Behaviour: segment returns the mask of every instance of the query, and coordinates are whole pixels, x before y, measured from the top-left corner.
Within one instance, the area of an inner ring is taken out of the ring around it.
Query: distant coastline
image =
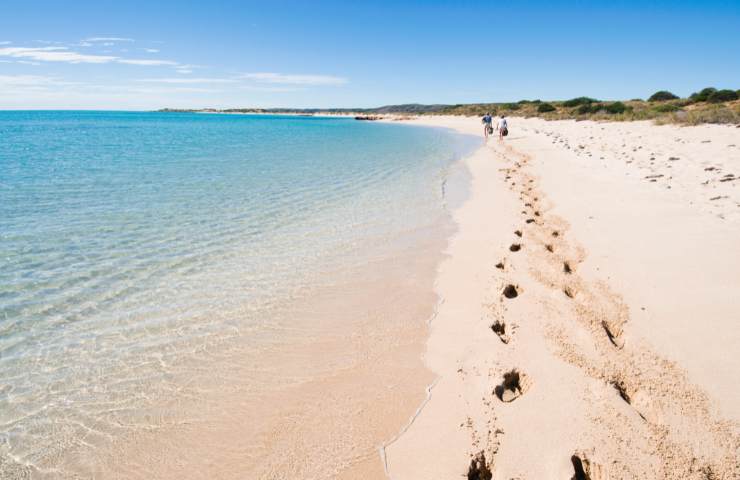
[[[295,115],[308,116],[354,116],[357,120],[398,119],[402,117],[436,115],[471,116],[481,116],[488,112],[500,115],[530,118],[535,117],[551,120],[573,119],[578,120],[600,120],[619,121],[652,120],[659,124],[740,124],[740,90],[722,89],[707,87],[685,98],[681,98],[668,91],[658,91],[645,100],[641,99],[606,101],[584,96],[561,101],[521,100],[517,102],[458,104],[407,104],[389,105],[373,108],[236,108],[220,109],[212,108],[192,109],[162,108],[158,112],[180,112],[246,114]]]

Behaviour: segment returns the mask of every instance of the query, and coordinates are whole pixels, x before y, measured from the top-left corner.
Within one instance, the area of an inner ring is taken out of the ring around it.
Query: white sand
[[[681,127],[634,123],[552,122],[511,118],[510,135],[503,144],[494,139],[467,160],[472,176],[472,196],[455,214],[459,229],[439,270],[436,288],[443,302],[432,324],[424,361],[438,377],[425,404],[406,431],[384,449],[387,472],[392,479],[449,479],[467,475],[471,459],[484,457],[494,479],[572,478],[577,456],[590,479],[740,478],[740,231],[740,180],[726,180],[740,174],[740,129],[726,126]],[[478,119],[434,117],[411,120],[411,124],[443,126],[478,135],[483,130]],[[494,391],[512,369],[520,373],[520,389],[497,396]],[[503,340],[490,328],[495,321],[506,324]],[[506,285],[514,285],[519,296],[507,299],[502,293]],[[512,243],[522,244],[518,252],[509,251]],[[563,272],[565,261],[573,272]]]

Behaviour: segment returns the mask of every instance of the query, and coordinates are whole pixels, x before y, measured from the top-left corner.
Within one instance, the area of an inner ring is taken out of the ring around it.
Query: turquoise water
[[[30,466],[38,472],[56,472],[69,450],[101,445],[118,435],[124,411],[128,427],[138,411],[162,397],[171,398],[181,382],[195,379],[193,367],[218,356],[235,343],[261,349],[288,327],[310,332],[310,325],[285,325],[277,311],[311,284],[337,281],[341,273],[383,253],[383,246],[405,241],[437,224],[446,213],[444,184],[455,159],[472,147],[469,139],[440,130],[330,118],[115,112],[0,112],[0,472]]]

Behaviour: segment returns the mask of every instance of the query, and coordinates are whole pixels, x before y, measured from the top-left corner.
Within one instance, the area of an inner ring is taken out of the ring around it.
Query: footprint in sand
[[[509,403],[520,397],[527,390],[529,382],[525,374],[522,373],[515,369],[512,370],[504,374],[503,382],[495,388],[494,393],[502,402]]]
[[[486,461],[485,453],[481,451],[472,458],[468,469],[467,476],[467,480],[492,480],[492,472]]]
[[[602,326],[609,340],[615,347],[619,349],[623,348],[624,344],[623,340],[619,338],[619,332],[614,332],[607,321],[603,319]]]
[[[625,401],[629,405],[631,405],[631,400],[630,396],[627,391],[627,388],[623,379],[616,378],[609,383],[614,387],[621,399]]]
[[[502,293],[506,298],[511,299],[515,298],[517,297],[519,293],[517,287],[511,284],[509,284],[503,289]]]
[[[583,454],[573,454],[571,460],[574,470],[574,474],[571,478],[571,480],[602,480],[605,478],[603,474],[601,466],[592,462]]]
[[[499,338],[504,344],[508,344],[510,339],[506,332],[506,325],[503,321],[497,320],[490,327],[492,330]]]

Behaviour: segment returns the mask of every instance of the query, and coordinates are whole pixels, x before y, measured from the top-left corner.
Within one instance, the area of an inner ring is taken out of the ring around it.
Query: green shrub
[[[580,105],[576,111],[578,114],[582,115],[589,114],[599,112],[604,106],[598,103],[593,104],[584,104]]]
[[[708,97],[706,101],[710,103],[720,103],[728,101],[733,101],[738,99],[738,95],[735,91],[727,89],[723,89],[711,93]]]
[[[608,104],[605,109],[609,114],[619,114],[623,113],[628,110],[632,110],[628,106],[621,102],[618,101]]]
[[[661,104],[654,107],[653,106],[653,110],[657,112],[664,113],[674,112],[680,110],[679,106],[675,104]]]
[[[540,103],[537,109],[538,113],[543,113],[555,111],[556,109],[554,106],[549,103]]]
[[[597,100],[592,98],[586,97],[577,97],[563,102],[564,107],[573,107],[581,105],[586,105],[591,104],[597,102]]]
[[[649,97],[648,101],[653,102],[659,102],[678,99],[679,97],[668,91],[659,91],[655,93],[650,97]]]
[[[699,92],[694,93],[688,98],[694,102],[702,102],[707,101],[708,97],[713,93],[717,91],[714,87],[708,87],[703,89]]]
[[[502,105],[503,108],[511,110],[518,110],[522,107],[519,104],[515,103],[510,103]]]

